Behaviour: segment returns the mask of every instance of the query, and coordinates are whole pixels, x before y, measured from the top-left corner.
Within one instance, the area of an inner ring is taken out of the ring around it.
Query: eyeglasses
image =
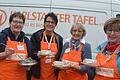
[[[120,31],[118,30],[109,30],[105,31],[109,34],[111,34],[113,32],[116,34],[118,34]]]
[[[51,24],[49,23],[54,24],[56,23],[53,21],[47,21],[44,23]]]
[[[19,24],[17,23],[22,24],[23,24],[23,21],[21,21],[13,20],[12,22],[16,24]]]

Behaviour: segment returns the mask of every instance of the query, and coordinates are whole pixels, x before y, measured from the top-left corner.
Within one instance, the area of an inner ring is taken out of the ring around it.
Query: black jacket
[[[32,53],[31,58],[37,60],[38,62],[38,64],[37,64],[31,68],[31,73],[34,77],[39,78],[40,78],[40,58],[38,58],[36,53],[39,51],[40,51],[40,43],[42,39],[43,35],[44,29],[42,29],[38,31],[34,33],[33,32],[33,36],[32,34],[30,41],[31,39],[32,49]],[[57,46],[58,52],[55,58],[57,62],[59,59],[60,61],[60,57],[63,45],[63,38],[58,34],[54,32],[55,36],[55,39],[57,43]],[[57,69],[54,70],[55,74],[56,75],[57,75],[59,70]]]

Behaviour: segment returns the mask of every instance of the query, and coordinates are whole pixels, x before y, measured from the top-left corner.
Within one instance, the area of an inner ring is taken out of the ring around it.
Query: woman
[[[65,42],[62,52],[62,56],[61,60],[68,66],[60,67],[60,69],[61,69],[59,73],[58,80],[87,80],[88,78],[87,74],[88,68],[86,65],[83,65],[81,64],[84,59],[87,58],[91,58],[91,48],[89,44],[85,42],[83,38],[86,34],[86,31],[83,25],[79,23],[77,23],[73,25],[70,32],[71,32],[72,37]]]
[[[31,72],[32,70],[32,76],[33,74],[32,80],[56,80],[58,72],[59,71],[52,66],[52,65],[55,60],[58,61],[60,57],[60,54],[62,50],[63,42],[63,38],[53,30],[55,29],[58,22],[57,16],[53,13],[49,13],[45,16],[44,23],[44,29],[42,29],[34,33],[31,38],[32,47],[32,51],[33,53],[32,58],[38,61],[38,64],[32,67]],[[39,54],[40,50],[41,52],[43,51],[50,52],[50,54],[48,55],[41,55]],[[54,53],[54,55],[51,54]],[[36,53],[38,54],[35,54]]]
[[[107,20],[104,25],[104,31],[106,35],[108,40],[100,45],[96,48],[98,52],[97,56],[96,57],[96,61],[95,63],[91,65],[89,63],[88,67],[89,66],[95,67],[96,71],[94,72],[96,73],[94,79],[95,80],[120,80],[120,18],[112,18],[108,20]]]
[[[96,67],[96,74],[94,80],[120,80],[120,18],[112,18],[108,20],[105,23],[104,27],[104,31],[107,37],[108,41],[103,43],[103,44],[100,45],[97,49],[99,52],[96,58],[97,62],[97,66],[98,66],[100,67]]]
[[[17,12],[12,14],[11,13],[9,20],[10,27],[3,30],[0,35],[0,80],[26,80],[26,70],[22,68],[22,67],[18,65],[18,61],[21,60],[22,60],[28,57],[28,53],[30,53],[30,43],[29,39],[25,36],[25,34],[22,30],[25,22],[25,18],[23,14],[19,12]]]

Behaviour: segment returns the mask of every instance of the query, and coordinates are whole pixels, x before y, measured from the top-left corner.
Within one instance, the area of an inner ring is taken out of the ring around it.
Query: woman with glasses
[[[59,68],[61,69],[59,73],[58,80],[88,80],[88,78],[87,74],[88,68],[87,66],[82,64],[82,61],[86,58],[90,59],[91,57],[91,49],[90,44],[89,44],[86,42],[85,41],[83,38],[86,34],[86,31],[83,25],[79,23],[75,23],[72,27],[70,31],[72,36],[70,37],[72,38],[67,39],[63,47],[61,59],[63,63],[64,61],[64,65]]]
[[[57,25],[58,21],[57,17],[52,11],[50,14],[49,12],[46,16],[45,14],[44,25],[44,29],[42,29],[34,33],[33,34],[31,38],[32,48],[32,58],[38,61],[38,64],[32,67],[31,71],[32,75],[33,75],[32,80],[55,80],[57,79],[58,69],[54,68],[52,65],[55,60],[57,61],[59,60],[62,49],[63,43],[63,38],[58,34],[54,31]],[[47,54],[48,53],[50,54]]]
[[[96,63],[93,65],[91,66],[97,68],[96,69],[95,71],[96,73],[94,79],[95,80],[120,80],[120,18],[110,18],[112,19],[107,20],[104,25],[104,31],[106,35],[107,39],[107,41],[98,46],[97,49],[98,53],[96,57]],[[90,66],[92,65],[88,65]]]
[[[18,61],[21,60],[22,60],[27,58],[30,52],[30,43],[29,39],[25,36],[25,34],[22,30],[25,23],[25,18],[23,14],[19,12],[14,12],[16,13],[11,14],[9,20],[9,27],[3,30],[0,34],[0,80],[26,80],[26,70],[19,65],[18,66]]]

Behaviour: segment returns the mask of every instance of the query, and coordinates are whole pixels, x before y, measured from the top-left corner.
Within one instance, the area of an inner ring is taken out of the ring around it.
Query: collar
[[[19,41],[23,41],[23,39],[25,35],[25,33],[21,31],[20,34],[16,40],[15,37],[15,36],[10,29],[10,28],[5,29],[7,30],[6,33],[10,38],[10,39],[14,41],[14,40]]]
[[[63,43],[70,42],[71,38],[67,38],[67,39],[63,41],[65,42]],[[84,44],[85,44],[85,39],[83,38],[79,41]]]

